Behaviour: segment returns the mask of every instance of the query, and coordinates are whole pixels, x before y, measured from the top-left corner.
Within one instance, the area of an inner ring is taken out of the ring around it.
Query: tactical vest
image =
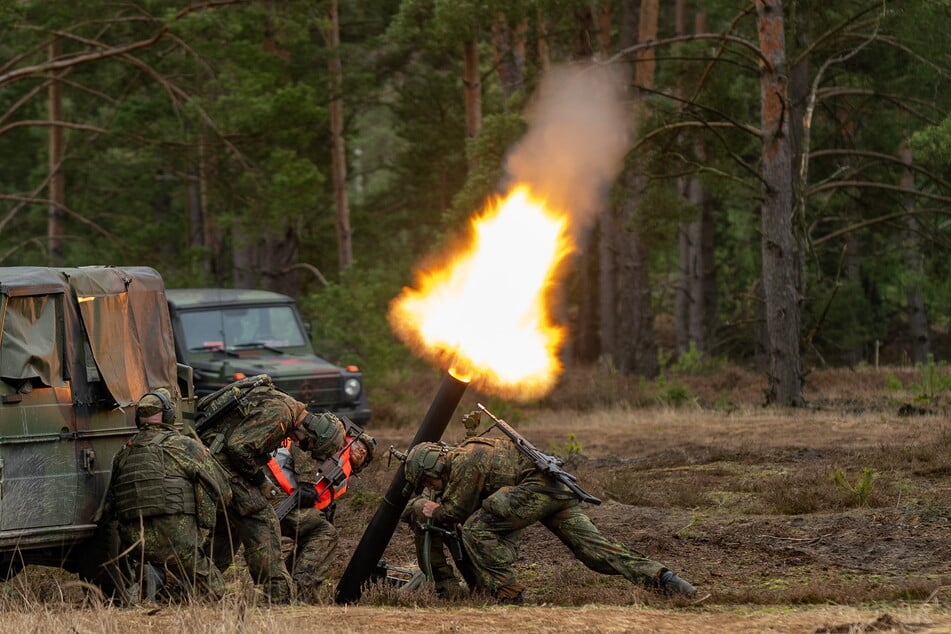
[[[196,514],[196,507],[193,483],[179,474],[168,473],[165,464],[165,451],[160,444],[174,432],[168,431],[158,434],[147,443],[128,445],[115,466],[113,484],[117,515],[120,521],[128,521],[143,517],[172,514]]]
[[[468,447],[475,449],[475,446],[482,445],[490,448],[487,452],[489,461],[485,466],[486,480],[483,486],[488,490],[494,490],[504,486],[511,486],[516,484],[532,466],[522,455],[510,440],[506,439],[478,436],[465,439],[454,451]]]

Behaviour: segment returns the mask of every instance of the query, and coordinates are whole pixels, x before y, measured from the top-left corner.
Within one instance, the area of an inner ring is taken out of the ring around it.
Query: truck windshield
[[[305,345],[306,339],[294,310],[289,306],[256,306],[247,307],[190,311],[179,313],[186,346],[189,352],[262,348],[275,349]]]

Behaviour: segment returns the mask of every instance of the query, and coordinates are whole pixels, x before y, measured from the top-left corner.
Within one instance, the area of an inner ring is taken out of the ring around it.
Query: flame
[[[448,371],[459,380],[470,381],[484,391],[522,400],[538,397],[550,391],[562,369],[558,354],[566,329],[554,323],[549,311],[550,296],[561,261],[574,249],[568,234],[568,214],[549,208],[523,185],[515,188],[503,199],[495,199],[472,222],[472,231],[461,248],[446,254],[442,265],[417,272],[417,289],[406,288],[390,305],[389,319],[395,333],[421,356]]]

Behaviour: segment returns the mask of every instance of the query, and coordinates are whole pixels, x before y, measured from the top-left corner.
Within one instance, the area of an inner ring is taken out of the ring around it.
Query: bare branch
[[[12,129],[20,127],[58,127],[90,131],[104,134],[108,134],[108,131],[98,127],[90,125],[61,121],[39,120],[21,120],[9,124],[0,128],[0,136]]]
[[[948,212],[944,207],[939,210],[925,210],[901,211],[888,214],[874,218],[861,221],[836,230],[819,238],[812,240],[812,245],[817,245],[869,226],[887,222],[905,217],[909,215],[923,215],[939,213],[947,214]]]
[[[56,203],[58,207],[67,213],[78,221],[91,227],[110,240],[117,241],[117,237],[96,223],[88,219],[60,203]],[[54,202],[47,198],[41,198],[24,196],[13,194],[0,194],[0,200],[9,200],[31,204],[39,204],[50,205]]]
[[[881,189],[924,198],[946,202],[951,202],[951,196],[944,196],[910,188],[907,188],[896,185],[871,181],[847,180],[849,181],[834,181],[817,186],[809,190],[806,195],[810,197],[829,190],[848,188],[862,188]]]
[[[800,160],[797,191],[804,193],[808,185],[808,168],[810,159],[812,122],[816,104],[818,90],[826,71],[834,64],[842,63],[855,56],[874,39],[878,31],[880,19],[875,24],[875,33],[856,47],[828,58],[822,64],[813,79],[812,86],[808,96],[802,126],[802,149]],[[805,225],[806,205],[806,195],[799,195],[795,206],[796,208],[795,215],[803,226]],[[804,230],[803,235],[808,236]]]
[[[941,186],[951,190],[951,183],[944,180],[939,176],[915,163],[909,164],[904,163],[900,158],[892,155],[872,151],[852,149],[832,148],[810,152],[810,159],[828,156],[855,156],[880,160],[885,162],[894,163],[904,169],[909,169],[925,176]]]
[[[833,97],[857,95],[860,96],[869,96],[881,98],[895,105],[899,108],[932,125],[937,125],[941,120],[935,119],[909,107],[905,102],[910,102],[917,103],[921,105],[929,105],[933,106],[934,104],[923,100],[919,100],[904,96],[900,96],[869,89],[846,87],[829,87],[818,90],[818,98],[822,100]]]
[[[698,33],[659,39],[642,43],[623,49],[603,62],[607,64],[613,64],[618,62],[624,57],[640,51],[653,49],[659,47],[684,42],[706,40],[737,43],[751,51],[765,66],[770,67],[769,63],[756,44],[744,38],[720,33]]]
[[[119,47],[111,47],[98,52],[64,57],[59,59],[19,68],[0,75],[0,86],[10,83],[35,75],[42,74],[73,67],[83,64],[113,57],[151,46],[161,39],[167,30],[168,26],[163,26],[150,38]],[[67,37],[71,34],[65,33],[63,35]]]

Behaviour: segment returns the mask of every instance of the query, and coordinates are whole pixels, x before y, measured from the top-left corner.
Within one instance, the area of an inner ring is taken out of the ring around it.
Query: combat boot
[[[524,605],[524,597],[523,592],[524,588],[521,584],[513,583],[502,587],[498,589],[493,593],[498,603],[504,605]]]
[[[658,583],[659,587],[665,594],[672,595],[683,595],[687,597],[692,597],[696,596],[697,592],[696,588],[691,584],[671,571],[667,570],[660,575]]]

